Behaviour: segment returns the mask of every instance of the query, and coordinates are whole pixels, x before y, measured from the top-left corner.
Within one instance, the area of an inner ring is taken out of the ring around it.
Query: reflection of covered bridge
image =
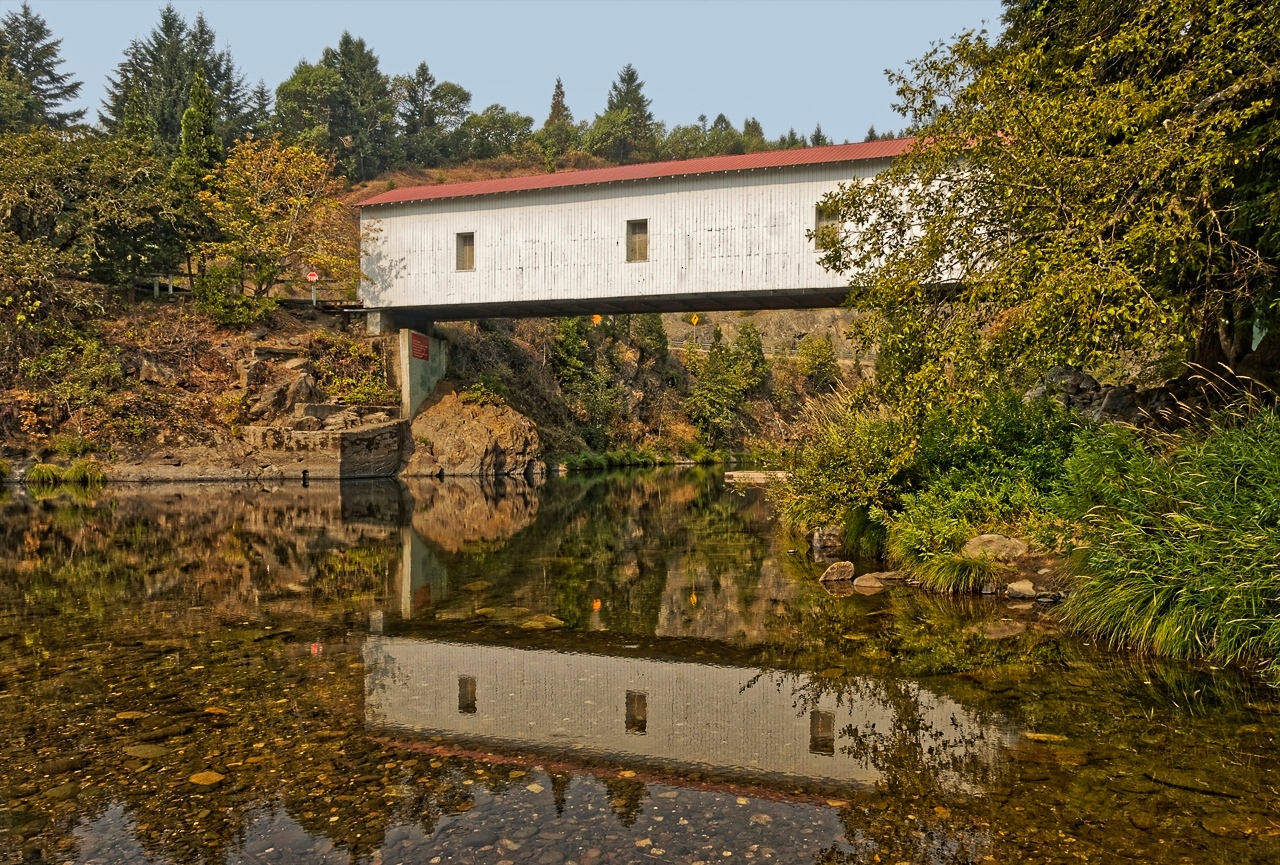
[[[824,270],[807,232],[818,224],[817,201],[841,184],[873,177],[910,145],[903,139],[389,190],[362,203],[362,227],[373,230],[362,263],[366,279],[360,295],[375,328],[466,318],[817,307],[837,306],[847,292],[845,277]]]
[[[989,766],[998,761],[1007,734],[997,725],[977,717],[956,702],[915,685],[852,677],[842,691],[805,674],[769,673],[749,668],[666,661],[640,657],[577,653],[372,635],[365,642],[367,723],[376,728],[396,729],[499,750],[525,751],[571,759],[574,753],[631,765],[699,765],[735,777],[784,777],[871,784],[883,778],[871,753],[902,755],[898,748],[917,749],[922,762],[948,789],[967,786],[960,768]],[[895,704],[887,695],[897,687],[905,700]],[[903,709],[910,712],[911,723],[904,725]]]

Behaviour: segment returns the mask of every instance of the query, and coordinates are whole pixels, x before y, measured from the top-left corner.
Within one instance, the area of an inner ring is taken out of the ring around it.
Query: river
[[[717,471],[673,470],[550,479],[546,484],[464,480],[293,485],[121,485],[35,497],[11,487],[0,496],[0,854],[5,860],[71,863],[434,863],[775,862],[858,863],[1098,862],[1280,862],[1280,710],[1270,689],[1245,674],[1110,652],[1061,631],[1048,608],[991,598],[944,598],[904,586],[835,598],[815,581],[825,566],[777,524],[762,491],[726,489]]]

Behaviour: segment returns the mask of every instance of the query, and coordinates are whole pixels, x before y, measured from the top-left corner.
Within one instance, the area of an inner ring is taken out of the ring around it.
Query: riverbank
[[[1034,549],[1060,557],[1066,576],[1063,623],[1111,646],[1136,652],[1252,667],[1272,679],[1280,678],[1280,546],[1280,465],[1273,457],[1280,445],[1280,421],[1269,394],[1251,396],[1247,390],[1169,422],[1140,425],[1101,421],[1074,408],[1072,395],[1041,391],[1037,395],[995,391],[970,409],[941,408],[914,424],[886,413],[870,414],[849,408],[822,417],[779,494],[782,510],[793,522],[823,525],[847,550],[884,556],[889,564],[933,591],[970,594],[1007,579],[1012,565],[967,546],[977,534],[1003,534],[1026,538]]]

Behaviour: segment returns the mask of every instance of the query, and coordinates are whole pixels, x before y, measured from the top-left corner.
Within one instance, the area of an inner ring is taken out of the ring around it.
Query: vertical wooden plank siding
[[[867,179],[888,166],[888,159],[622,182],[365,207],[361,223],[373,232],[362,262],[366,279],[360,295],[369,308],[530,301],[576,300],[838,288],[847,284],[847,277],[827,272],[818,265],[819,255],[805,233],[815,227],[815,204],[841,183]],[[628,221],[647,220],[647,261],[628,261]],[[474,270],[461,270],[457,235],[474,233]]]

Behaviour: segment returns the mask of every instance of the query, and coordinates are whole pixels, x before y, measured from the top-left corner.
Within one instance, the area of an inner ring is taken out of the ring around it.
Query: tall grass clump
[[[27,486],[35,488],[54,488],[61,484],[63,479],[63,471],[61,467],[50,463],[40,463],[35,465],[27,472],[24,480]]]
[[[1141,436],[1132,429],[1110,426],[1083,432],[1066,466],[1056,505],[1059,514],[1077,523],[1082,549],[1078,580],[1064,610],[1072,624],[1114,645],[1124,645],[1176,658],[1202,658],[1225,664],[1257,659],[1271,678],[1280,678],[1280,457],[1280,417],[1274,409],[1239,404],[1214,416],[1204,425],[1175,434]]]
[[[95,460],[80,459],[74,461],[67,469],[62,477],[62,482],[66,484],[87,487],[96,487],[104,485],[107,479],[102,467]]]
[[[12,474],[12,469],[9,463],[5,459],[0,459],[0,482],[7,480]]]

